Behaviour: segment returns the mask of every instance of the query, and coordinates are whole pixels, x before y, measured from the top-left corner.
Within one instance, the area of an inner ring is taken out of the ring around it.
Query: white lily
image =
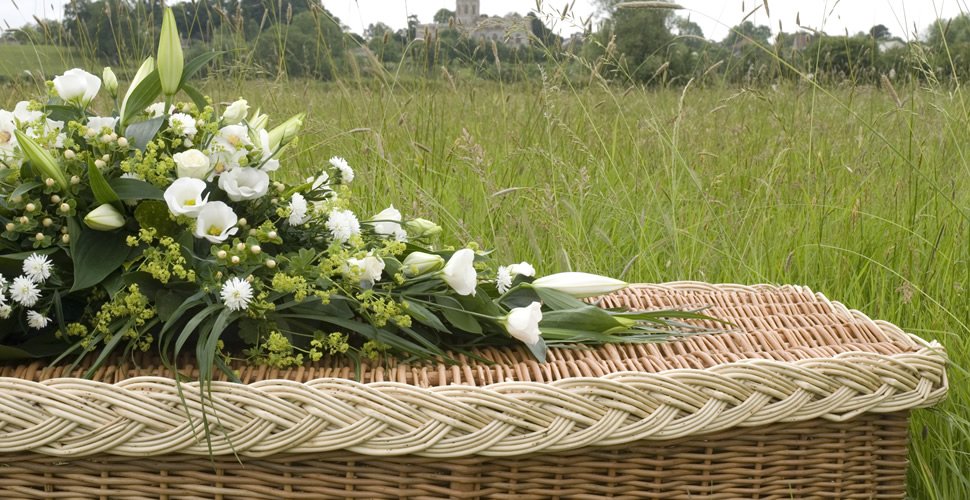
[[[564,272],[539,278],[532,283],[533,287],[557,290],[578,298],[590,297],[610,293],[627,287],[628,283],[612,278],[593,274],[578,272]]]
[[[199,238],[203,238],[213,243],[222,243],[230,236],[235,234],[239,231],[236,225],[238,222],[238,218],[234,211],[226,204],[220,201],[208,202],[199,213],[196,223],[195,236]]]
[[[206,183],[198,178],[186,177],[182,177],[173,182],[166,190],[163,196],[171,213],[175,215],[180,215],[192,218],[196,218],[206,205],[208,200],[208,195],[202,196],[207,187]]]

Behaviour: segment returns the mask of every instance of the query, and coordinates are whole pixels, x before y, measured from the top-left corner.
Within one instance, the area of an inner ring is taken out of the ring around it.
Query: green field
[[[797,283],[946,345],[953,360],[950,400],[936,410],[918,411],[913,422],[910,489],[914,498],[962,499],[970,488],[970,424],[966,419],[970,394],[965,373],[970,345],[968,190],[970,155],[967,108],[962,95],[916,88],[896,89],[900,102],[879,88],[855,88],[825,91],[807,84],[778,89],[689,88],[683,91],[541,85],[512,87],[481,83],[359,86],[300,82],[286,84],[210,82],[208,91],[224,99],[254,95],[257,105],[280,116],[308,110],[308,131],[286,165],[290,175],[309,175],[332,155],[345,155],[360,173],[355,183],[361,213],[373,213],[391,203],[408,213],[442,221],[455,243],[469,238],[495,250],[498,262],[529,260],[543,273],[574,269],[619,276],[631,282],[682,280],[745,283]]]
[[[77,58],[69,51],[62,47],[43,45],[0,43],[0,79],[5,80],[16,78],[25,79],[34,81],[45,78],[49,79],[77,65]],[[25,74],[29,70],[30,75]]]
[[[897,88],[898,99],[884,89],[861,87],[827,90],[805,83],[745,90],[720,86],[667,90],[598,86],[574,88],[565,82],[510,86],[482,82],[445,80],[399,83],[374,81],[359,83],[208,81],[205,89],[220,101],[243,96],[278,120],[295,112],[309,112],[306,133],[284,161],[283,176],[308,176],[323,166],[331,155],[345,156],[356,169],[357,212],[369,215],[393,203],[407,215],[440,220],[455,244],[471,239],[496,250],[497,262],[532,261],[541,274],[573,269],[612,275],[633,282],[696,280],[714,282],[803,284],[864,312],[946,345],[952,360],[949,400],[937,409],[918,411],[913,421],[910,488],[913,498],[962,499],[970,489],[970,423],[967,419],[970,390],[964,369],[970,360],[970,271],[968,107],[961,92],[948,89]],[[16,97],[6,92],[3,104],[9,109]]]

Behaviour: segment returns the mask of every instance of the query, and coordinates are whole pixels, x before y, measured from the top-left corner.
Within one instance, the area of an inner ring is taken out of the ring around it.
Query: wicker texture
[[[149,360],[103,368],[92,381],[72,378],[73,373],[36,364],[0,368],[0,497],[77,498],[195,497],[258,498],[496,497],[765,498],[902,498],[905,490],[906,416],[910,408],[932,405],[946,395],[945,354],[941,348],[803,288],[677,283],[639,286],[601,299],[600,306],[640,309],[709,307],[706,313],[738,325],[734,331],[670,343],[552,350],[547,363],[538,364],[522,349],[489,349],[478,352],[492,363],[466,359],[457,366],[392,363],[363,367],[359,383],[350,368],[332,360],[293,370],[241,369],[244,384],[215,383],[208,409],[212,448],[201,438],[202,406],[196,389],[183,384],[188,407],[183,405],[168,374]]]

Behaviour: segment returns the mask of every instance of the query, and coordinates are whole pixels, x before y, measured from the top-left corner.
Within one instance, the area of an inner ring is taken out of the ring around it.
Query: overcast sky
[[[777,33],[779,21],[785,31],[795,31],[797,16],[803,26],[823,30],[830,34],[854,33],[866,30],[876,24],[885,24],[894,35],[912,39],[915,29],[922,33],[929,24],[938,18],[949,18],[968,10],[966,0],[768,0],[768,11],[762,6],[749,19],[759,24],[767,24]],[[382,22],[396,29],[405,26],[408,14],[416,14],[422,22],[430,22],[434,13],[441,8],[454,9],[455,0],[322,0],[325,6],[354,32],[360,33],[371,23]],[[699,24],[708,38],[719,40],[725,36],[729,27],[737,24],[749,13],[761,4],[761,0],[679,0],[685,8],[680,14]],[[3,28],[20,26],[31,21],[32,16],[43,18],[59,18],[66,0],[0,0],[0,18]],[[481,0],[481,9],[484,14],[501,15],[511,12],[525,13],[536,8],[536,0]],[[576,18],[585,18],[596,13],[593,0],[574,0],[574,13]],[[541,11],[548,13],[562,10],[567,0],[541,0]],[[566,34],[579,30],[578,23],[556,20],[554,24],[560,33]]]

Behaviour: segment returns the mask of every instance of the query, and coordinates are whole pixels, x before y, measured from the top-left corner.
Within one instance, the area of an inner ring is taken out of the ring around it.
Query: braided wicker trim
[[[751,360],[720,365],[704,370],[678,369],[655,373],[618,372],[597,378],[570,378],[549,383],[509,382],[480,387],[456,385],[425,388],[390,382],[363,384],[343,379],[317,379],[304,384],[282,380],[269,380],[248,385],[214,382],[204,410],[196,383],[183,383],[184,406],[173,379],[139,376],[116,384],[70,378],[52,379],[38,383],[14,378],[0,378],[0,452],[33,452],[70,458],[101,453],[142,457],[177,453],[252,456],[342,450],[377,456],[413,455],[446,458],[474,455],[509,456],[568,450],[593,445],[616,445],[644,439],[670,439],[728,429],[819,418],[841,421],[865,412],[890,412],[931,405],[942,399],[946,393],[945,356],[935,342],[915,352],[890,356],[871,353],[844,353],[832,358],[808,359],[790,363],[767,360]],[[203,416],[208,420],[210,443],[206,444]]]

